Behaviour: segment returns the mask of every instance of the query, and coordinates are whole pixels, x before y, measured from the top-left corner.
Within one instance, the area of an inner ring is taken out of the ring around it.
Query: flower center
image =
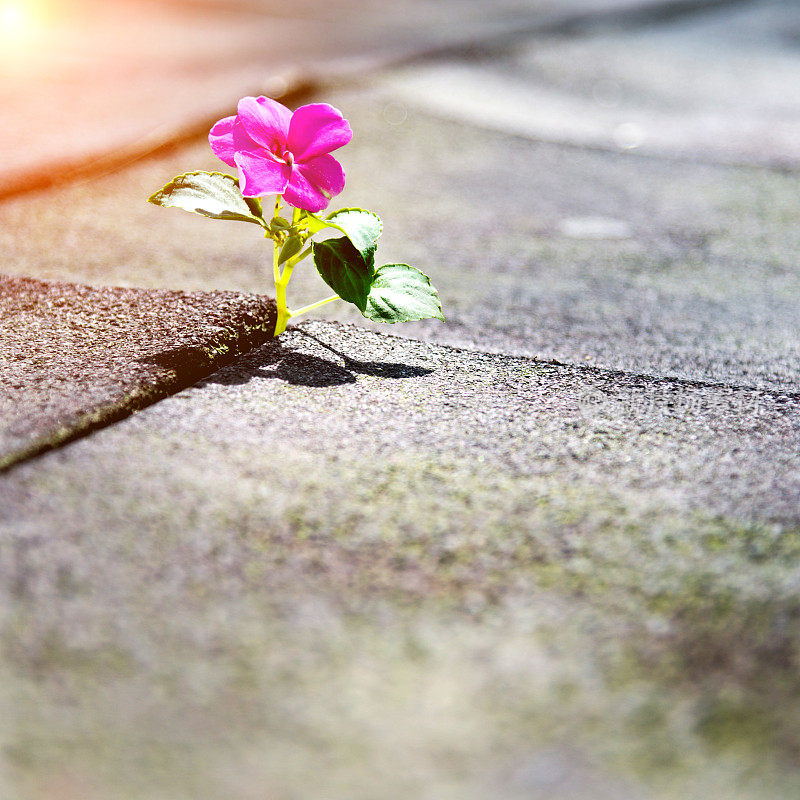
[[[294,158],[293,153],[287,150],[284,154],[284,159],[286,164],[291,167],[294,163]]]

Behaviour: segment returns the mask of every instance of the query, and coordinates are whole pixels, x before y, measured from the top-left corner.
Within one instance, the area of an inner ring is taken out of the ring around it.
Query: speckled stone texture
[[[546,143],[531,128],[491,127],[464,108],[448,118],[408,90],[424,71],[375,77],[320,97],[342,108],[357,134],[341,155],[349,181],[340,203],[373,207],[386,221],[378,261],[409,261],[429,273],[441,294],[448,322],[372,327],[343,304],[320,309],[346,322],[306,321],[156,404],[0,474],[0,798],[15,800],[407,800],[784,800],[800,796],[800,506],[798,369],[800,365],[800,196],[796,171],[776,169],[793,124],[791,77],[800,74],[791,3],[731,3],[714,14],[632,19],[621,30],[574,30],[532,39],[489,60],[463,59],[465,72],[579,109]],[[0,204],[2,271],[49,280],[145,287],[100,292],[64,286],[60,323],[88,318],[85,300],[130,298],[131,339],[106,334],[98,353],[73,331],[74,352],[43,348],[42,371],[55,364],[69,379],[63,407],[78,419],[95,381],[90,367],[70,378],[75,355],[97,362],[97,393],[127,408],[112,373],[142,388],[172,375],[174,364],[115,361],[136,340],[148,356],[187,352],[203,364],[222,355],[214,330],[262,299],[237,295],[204,320],[210,289],[262,293],[269,287],[269,249],[255,226],[217,222],[145,204],[147,195],[181,170],[219,167],[202,142],[112,175]],[[572,125],[611,102],[624,117],[653,110],[687,119],[686,128],[658,126],[670,147],[575,146]],[[157,346],[138,297],[184,308]],[[310,267],[301,266],[289,292],[297,305],[329,294]],[[747,141],[754,166],[739,166],[742,124],[771,118],[775,138]],[[723,116],[709,147],[695,151],[705,101]],[[48,287],[23,281],[40,300]],[[528,122],[548,106],[524,107]]]
[[[187,293],[178,291],[102,288],[0,276],[0,469],[101,425],[107,424],[190,384],[271,335],[275,323],[274,302],[265,298],[228,292]]]
[[[91,797],[197,799],[274,797],[399,798],[592,799],[717,797],[766,800],[794,797],[800,789],[796,755],[800,735],[797,586],[800,413],[797,400],[779,394],[453,349],[324,322],[306,322],[187,390],[91,436],[14,469],[0,479],[3,677],[2,751],[19,797]]]

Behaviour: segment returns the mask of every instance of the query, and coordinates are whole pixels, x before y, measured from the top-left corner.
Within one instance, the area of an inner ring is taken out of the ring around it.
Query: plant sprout
[[[335,107],[321,103],[305,105],[293,112],[276,101],[262,96],[241,98],[236,114],[216,122],[209,135],[210,147],[223,162],[237,170],[237,175],[200,171],[180,174],[148,199],[156,205],[181,208],[210,218],[248,222],[262,226],[265,237],[273,240],[273,272],[277,309],[275,336],[282,334],[290,320],[338,299],[354,304],[366,319],[391,323],[433,318],[444,319],[438,295],[426,274],[407,264],[375,265],[376,247],[383,228],[380,218],[370,210],[348,207],[320,216],[345,186],[345,172],[331,152],[349,143],[353,134],[349,124]],[[295,267],[309,255],[322,279],[333,289],[333,295],[293,310],[287,306],[287,287]],[[261,197],[275,195],[272,217],[265,216]],[[313,237],[325,230],[339,235],[316,242]]]

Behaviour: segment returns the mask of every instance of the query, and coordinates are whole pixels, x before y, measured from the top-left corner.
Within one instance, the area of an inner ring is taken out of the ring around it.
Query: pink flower
[[[210,129],[209,140],[212,150],[222,161],[238,170],[240,187],[244,196],[256,197],[268,194],[282,194],[285,201],[294,207],[314,212],[325,210],[331,198],[341,192],[345,183],[344,171],[330,152],[348,143],[352,137],[351,127],[338,110],[327,104],[311,104],[300,107],[293,113],[277,101],[262,96],[242,98],[238,104],[237,115],[221,119]]]

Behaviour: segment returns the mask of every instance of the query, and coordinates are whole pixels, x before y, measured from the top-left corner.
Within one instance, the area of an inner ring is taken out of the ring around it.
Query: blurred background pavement
[[[62,172],[77,168],[101,154],[120,149],[145,150],[185,129],[193,130],[232,108],[231,98],[250,93],[278,96],[303,81],[369,76],[377,67],[421,55],[501,41],[534,31],[553,30],[625,14],[713,6],[718,2],[663,0],[498,0],[488,5],[480,0],[403,0],[397,3],[356,0],[323,3],[304,0],[290,3],[261,0],[1,0],[0,13],[0,194],[23,189],[50,169]]]

